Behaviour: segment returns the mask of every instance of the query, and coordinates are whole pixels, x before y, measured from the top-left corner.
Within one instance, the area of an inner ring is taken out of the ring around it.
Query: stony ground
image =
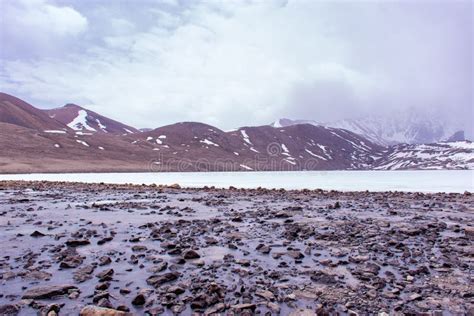
[[[388,313],[413,314],[429,312],[436,315],[461,315],[474,313],[474,198],[471,194],[371,193],[367,192],[349,193],[318,191],[251,190],[185,189],[174,187],[75,184],[34,182],[0,182],[0,315],[168,315],[179,314],[268,315],[361,314]]]

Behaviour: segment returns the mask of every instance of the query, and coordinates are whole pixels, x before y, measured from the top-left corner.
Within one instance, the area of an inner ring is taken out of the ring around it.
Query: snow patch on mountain
[[[85,129],[91,131],[97,131],[93,127],[89,126],[87,122],[87,112],[84,110],[79,110],[77,115],[67,126],[74,130],[81,130]]]
[[[377,144],[384,146],[388,146],[401,143],[414,144],[439,142],[449,140],[455,135],[458,137],[463,137],[459,127],[454,124],[449,124],[442,119],[433,115],[407,112],[384,116],[369,116],[357,119],[347,119],[331,122],[327,122],[323,123],[312,120],[294,120],[282,118],[269,125],[276,128],[280,128],[294,125],[307,124],[332,128],[347,130],[360,135]]]

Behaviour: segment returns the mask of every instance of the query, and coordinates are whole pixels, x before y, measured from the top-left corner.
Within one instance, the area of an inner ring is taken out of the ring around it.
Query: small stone
[[[188,250],[184,252],[183,257],[183,258],[187,260],[191,259],[195,259],[200,258],[200,256],[196,251],[192,250]]]
[[[35,238],[47,236],[45,234],[38,231],[35,231],[29,235],[32,237],[36,237]]]
[[[79,314],[79,316],[132,316],[133,314],[113,309],[101,307],[90,305],[83,307]]]
[[[135,296],[136,297],[132,300],[132,304],[135,305],[144,305],[146,301],[146,298],[144,294],[143,293],[139,293],[139,294]]]
[[[90,244],[90,241],[86,239],[79,239],[75,240],[70,240],[66,241],[66,245],[70,247],[75,247],[82,246]]]

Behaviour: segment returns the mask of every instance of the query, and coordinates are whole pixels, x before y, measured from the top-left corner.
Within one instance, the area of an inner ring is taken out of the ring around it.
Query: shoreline
[[[347,192],[316,190],[185,188],[175,185],[96,184],[36,181],[0,181],[0,252],[1,284],[0,311],[11,309],[22,315],[56,310],[60,314],[98,315],[100,308],[112,309],[113,315],[172,314],[188,315],[194,312],[239,315],[265,314],[274,315],[311,315],[326,313],[413,313],[427,312],[468,313],[474,311],[474,283],[471,276],[474,232],[474,198],[471,193]]]

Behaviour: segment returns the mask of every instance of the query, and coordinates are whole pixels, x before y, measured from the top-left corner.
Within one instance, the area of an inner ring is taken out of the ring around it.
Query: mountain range
[[[393,135],[384,130],[386,134],[377,133],[370,135],[359,125],[359,130],[351,125],[343,126],[287,120],[280,120],[271,125],[243,127],[227,132],[206,124],[195,122],[183,122],[152,129],[138,129],[111,119],[77,105],[69,104],[55,109],[41,110],[11,95],[0,92],[0,173],[42,172],[86,172],[213,171],[324,170],[349,170],[426,169],[474,169],[474,147],[470,141],[431,142],[427,144],[417,144],[414,140],[421,140],[423,133],[414,134],[410,143],[393,145],[387,135]]]
[[[380,115],[378,116],[374,115],[356,119],[347,119],[331,122],[322,123],[311,120],[293,120],[284,118],[278,120],[270,125],[274,127],[283,127],[300,124],[307,124],[345,129],[361,135],[371,141],[383,146],[388,146],[402,143],[411,144],[416,144],[431,143],[447,141],[464,141],[464,131],[455,128],[436,118],[414,112],[413,113],[401,112],[401,113],[384,116]]]

